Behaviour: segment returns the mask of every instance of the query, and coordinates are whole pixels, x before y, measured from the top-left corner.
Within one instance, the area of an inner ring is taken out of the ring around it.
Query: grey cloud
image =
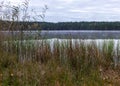
[[[49,9],[48,10],[46,14],[46,16],[45,20],[48,21],[58,22],[61,21],[120,21],[120,12],[119,8],[120,10],[120,4],[119,6],[120,0],[31,0],[30,4],[31,6],[31,8],[35,8],[39,11],[40,10],[41,12],[41,8],[44,7],[45,3],[47,5]]]

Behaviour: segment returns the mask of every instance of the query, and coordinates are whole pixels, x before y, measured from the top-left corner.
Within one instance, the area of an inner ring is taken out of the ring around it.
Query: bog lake
[[[113,41],[114,43],[114,45],[115,49],[118,43],[119,45],[120,41],[119,43],[120,39],[120,30],[103,30],[105,31],[101,30],[54,30],[46,31],[44,30],[40,31],[34,30],[30,30],[32,31],[22,31],[22,32],[22,33],[25,37],[30,36],[34,38],[34,36],[38,36],[42,39],[32,39],[32,42],[36,42],[35,41],[37,42],[41,40],[43,40],[51,42],[51,46],[53,43],[53,42],[57,40],[61,42],[62,41],[66,41],[72,39],[73,42],[77,40],[82,41],[80,40],[87,42],[85,43],[90,43],[92,41],[96,42],[98,46],[99,43],[99,45],[106,41],[106,42]],[[21,31],[1,31],[0,32],[1,33],[7,36],[11,36],[11,34],[15,37],[20,36],[21,32]],[[24,38],[23,40],[25,41]]]
[[[37,31],[31,30],[33,31],[23,31],[23,33],[25,36],[29,36],[29,35],[33,36],[37,35],[43,38],[51,39],[54,38],[67,39],[71,38],[72,39],[120,39],[120,31],[118,30],[113,30],[115,31],[111,30],[107,31],[109,30],[53,30],[47,31],[43,30],[41,31]],[[10,35],[11,33],[15,35],[15,36],[19,34],[20,34],[21,31],[12,31],[14,32],[8,31],[0,31],[3,33],[8,35],[8,34]]]
[[[68,41],[72,41],[73,46],[76,41],[79,43],[84,42],[85,44],[96,43],[97,47],[102,48],[103,44],[106,43],[113,43],[113,47],[114,45],[113,49],[115,49],[112,51],[116,52],[117,55],[119,49],[120,52],[120,31],[118,30],[113,30],[115,31],[109,30],[111,31],[105,30],[106,31],[98,30],[64,30],[44,31],[45,30],[41,31],[36,31],[32,30],[34,31],[22,31],[22,35],[26,36],[25,37],[29,36],[34,38],[36,36],[41,38],[39,39],[30,39],[29,41],[24,39],[23,38],[23,43],[26,44],[31,44],[31,43],[36,46],[38,44],[42,41],[42,42],[45,41],[49,42],[51,47],[51,51],[53,50],[53,46],[56,41],[59,41],[57,42],[62,43]],[[12,33],[13,37],[19,37],[21,35],[21,31],[0,31],[0,33],[5,35],[7,36],[11,36]],[[118,58],[115,60],[120,61],[120,57],[118,60]]]

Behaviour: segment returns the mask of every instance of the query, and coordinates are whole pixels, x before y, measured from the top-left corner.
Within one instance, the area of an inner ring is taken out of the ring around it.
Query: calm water
[[[120,63],[120,59],[117,54],[117,50],[118,48],[120,52],[120,46],[118,46],[120,43],[120,31],[106,31],[90,30],[85,30],[87,31],[81,30],[71,30],[67,31],[69,30],[59,31],[61,30],[57,31],[57,30],[55,31],[23,31],[23,36],[27,37],[31,36],[30,37],[38,36],[39,37],[45,38],[47,39],[34,40],[30,40],[28,41],[27,39],[27,41],[23,39],[23,43],[26,44],[32,44],[32,48],[33,46],[37,46],[38,47],[41,41],[47,41],[49,42],[51,47],[51,52],[53,49],[53,44],[57,41],[61,42],[60,43],[64,42],[69,41],[71,40],[74,47],[75,42],[77,41],[79,44],[82,40],[86,45],[95,42],[93,43],[97,43],[96,44],[99,49],[102,49],[102,44],[103,46],[104,42],[113,42],[114,46],[114,48],[113,52],[115,52],[116,57],[113,58],[113,59],[115,63],[116,64]],[[3,34],[10,37],[12,33],[13,35],[13,37],[19,37],[21,33],[20,31],[16,31],[12,32],[8,31],[0,31],[0,34]],[[7,48],[7,45],[5,42],[6,46]]]
[[[43,38],[60,38],[65,39],[69,38],[78,39],[120,39],[120,31],[119,30],[117,31],[109,31],[105,30],[107,31],[95,30],[61,30],[57,31],[59,30],[50,31],[46,31],[42,30],[44,31],[23,31],[23,34],[26,36],[39,36]],[[1,31],[1,33],[4,33],[6,35],[10,35],[11,33],[15,35],[15,36],[20,34],[20,31],[14,31],[13,33],[9,31]]]

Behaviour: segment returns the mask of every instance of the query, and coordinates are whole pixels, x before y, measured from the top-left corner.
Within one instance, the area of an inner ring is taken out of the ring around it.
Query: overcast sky
[[[72,22],[79,21],[120,21],[120,0],[30,0],[30,8],[34,8],[35,9],[39,12],[42,10],[40,9],[44,7],[44,5],[47,5],[49,9],[47,10],[46,14],[45,21],[54,22],[59,22],[74,21]],[[15,3],[18,2],[23,1],[25,0],[9,0]]]

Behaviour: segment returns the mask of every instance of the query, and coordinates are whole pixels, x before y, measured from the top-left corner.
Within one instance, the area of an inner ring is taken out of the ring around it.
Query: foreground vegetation
[[[49,41],[41,40],[33,42],[34,41],[25,40],[24,38],[23,30],[30,28],[36,27],[39,28],[39,25],[35,23],[31,26],[28,24],[32,17],[30,17],[28,10],[28,6],[29,2],[28,0],[24,0],[26,1],[19,6],[11,6],[10,2],[9,4],[4,3],[4,1],[0,3],[0,15],[1,13],[0,22],[0,30],[6,30],[13,31],[11,35],[8,32],[8,37],[6,37],[1,32],[0,37],[0,86],[108,86],[120,86],[120,71],[118,59],[117,57],[119,57],[119,42],[117,46],[118,48],[117,50],[116,48],[117,54],[114,50],[114,45],[113,41],[105,42],[101,45],[103,46],[98,46],[96,42],[92,41],[86,45],[85,41],[80,41],[82,40],[72,42],[72,40],[62,41],[57,40],[53,42]],[[47,9],[46,5],[45,7],[42,14],[43,15],[38,15],[44,19],[45,15],[44,15]],[[20,30],[20,34],[16,34],[19,36],[14,36],[14,31],[15,29]],[[36,37],[31,39],[41,39],[39,38],[41,37],[37,36]],[[117,58],[117,60],[113,59],[114,58],[112,57]],[[23,23],[19,23],[20,20]],[[22,18],[22,20],[19,19]],[[45,27],[47,26],[46,24]]]
[[[83,41],[80,41],[82,40],[72,42],[72,40],[60,42],[61,41],[57,40],[53,42],[52,50],[51,47],[51,43],[47,41],[42,41],[37,43],[27,42],[22,44],[22,46],[17,43],[12,43],[12,42],[5,45],[1,41],[0,56],[0,85],[5,86],[56,86],[119,86],[120,84],[120,71],[119,64],[115,65],[115,63],[113,59],[114,56],[116,56],[114,52],[114,46],[113,41],[105,42],[104,42],[102,46],[99,47],[95,41],[91,41],[91,42],[87,44]],[[19,50],[23,49],[22,50],[22,51]]]

